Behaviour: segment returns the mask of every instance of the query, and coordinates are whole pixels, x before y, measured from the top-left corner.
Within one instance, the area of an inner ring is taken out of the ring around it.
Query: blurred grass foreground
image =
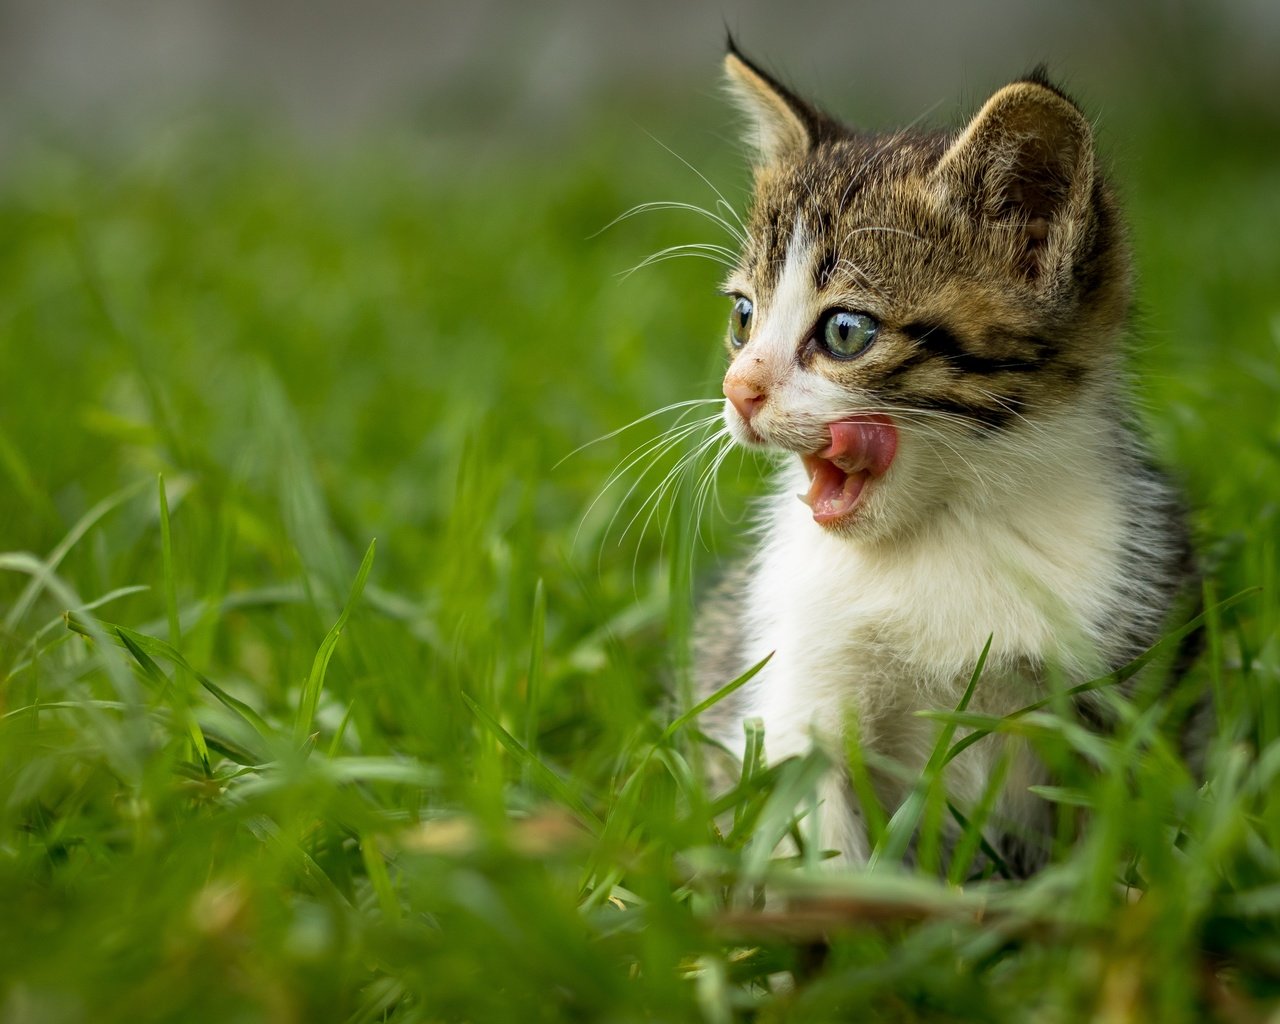
[[[1280,485],[1280,173],[1276,117],[1215,102],[1137,92],[1108,102],[1103,135],[1133,221],[1143,307],[1135,327],[1138,392],[1160,453],[1188,484],[1210,568],[1209,649],[1179,695],[1120,708],[1123,726],[1101,738],[1053,708],[993,728],[1023,736],[1058,768],[1061,833],[1052,868],[1024,885],[954,864],[944,880],[926,852],[949,810],[935,780],[925,779],[916,813],[872,822],[881,853],[873,871],[822,872],[791,815],[813,789],[817,760],[748,766],[729,794],[712,797],[699,781],[704,748],[682,687],[693,596],[741,540],[760,468],[735,456],[721,469],[718,502],[694,522],[698,474],[644,506],[674,453],[633,465],[596,501],[611,471],[675,420],[674,412],[567,455],[662,405],[716,394],[723,309],[712,262],[667,261],[620,280],[617,273],[678,242],[719,242],[695,216],[661,210],[597,231],[637,202],[716,200],[699,178],[626,118],[603,119],[555,149],[474,157],[403,135],[317,152],[260,128],[195,121],[132,149],[30,142],[0,172],[0,642],[0,1021],[482,1021],[652,1020],[1267,1021],[1280,1008],[1280,656],[1276,583]],[[675,103],[642,117],[737,203],[746,177],[705,105],[676,118]],[[1222,725],[1201,781],[1158,729],[1171,704],[1204,687],[1214,692]],[[899,864],[906,837],[923,834],[920,866]],[[804,854],[777,860],[776,843],[790,830]]]

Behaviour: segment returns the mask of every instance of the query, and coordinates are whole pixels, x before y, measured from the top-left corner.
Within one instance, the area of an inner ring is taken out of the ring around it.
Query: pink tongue
[[[831,444],[819,452],[801,457],[811,477],[810,489],[804,499],[811,509],[816,522],[825,523],[840,519],[853,510],[868,479],[882,475],[887,471],[896,453],[897,433],[888,417],[867,415],[854,420],[834,422],[830,426]]]

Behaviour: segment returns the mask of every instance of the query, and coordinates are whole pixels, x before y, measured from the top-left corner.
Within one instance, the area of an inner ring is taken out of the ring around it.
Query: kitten
[[[723,583],[699,616],[699,686],[710,692],[774,652],[765,669],[718,708],[709,730],[741,754],[745,719],[763,719],[767,754],[773,762],[827,744],[840,762],[842,724],[855,714],[863,747],[919,775],[939,728],[913,712],[956,707],[989,634],[992,648],[970,709],[1001,716],[1046,695],[1050,669],[1074,683],[1125,663],[1157,640],[1183,594],[1196,592],[1192,555],[1178,495],[1151,462],[1130,420],[1120,347],[1131,305],[1130,255],[1116,200],[1100,174],[1090,124],[1078,107],[1039,72],[996,91],[962,130],[872,135],[849,129],[781,85],[736,50],[731,41],[725,65],[732,94],[747,116],[757,159],[747,241],[724,287],[731,299],[724,417],[735,440],[748,449],[783,453],[775,496],[764,505],[756,553]],[[1045,861],[1050,808],[1026,789],[1047,780],[1042,766],[1021,749],[992,819],[996,846],[1013,870],[1028,874]],[[844,773],[834,771],[821,789],[822,841],[850,861],[866,859],[869,845]],[[947,791],[961,809],[978,801],[1001,748],[996,738],[975,744],[948,767]],[[884,772],[875,779],[882,805],[894,809],[910,785]],[[1088,696],[1078,699],[1083,717],[1100,723],[1100,705]]]

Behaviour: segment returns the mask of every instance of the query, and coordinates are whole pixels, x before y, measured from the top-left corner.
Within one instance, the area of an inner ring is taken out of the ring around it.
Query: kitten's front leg
[[[852,797],[844,765],[841,733],[857,681],[850,677],[848,651],[831,651],[813,631],[812,623],[824,621],[820,609],[809,607],[805,597],[828,592],[829,580],[796,581],[796,561],[773,550],[761,562],[742,565],[725,579],[704,605],[699,626],[698,669],[700,692],[709,694],[749,667],[767,662],[747,685],[712,708],[703,719],[704,726],[741,760],[745,755],[745,724],[753,718],[763,722],[764,755],[771,764],[809,754],[817,744],[826,752],[832,766],[817,785],[815,821],[801,822],[801,834],[815,836],[820,849],[836,851],[835,864],[864,863],[870,852],[864,823]],[[729,773],[716,771],[711,783],[726,790],[732,783]],[[784,590],[795,600],[779,599]]]
[[[814,837],[821,852],[833,851],[836,855],[824,861],[833,867],[864,863],[871,852],[864,820],[852,793],[843,759],[843,742],[840,732],[848,709],[834,695],[815,693],[807,681],[817,678],[814,666],[790,666],[776,657],[761,675],[752,710],[764,721],[764,751],[769,763],[778,763],[789,758],[808,755],[816,747],[822,749],[831,764],[816,786],[815,805],[810,812],[817,818],[800,821],[800,834]]]

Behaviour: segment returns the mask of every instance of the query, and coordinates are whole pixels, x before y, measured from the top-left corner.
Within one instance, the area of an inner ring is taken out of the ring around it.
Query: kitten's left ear
[[[1006,223],[1018,233],[1021,269],[1030,278],[1036,278],[1056,264],[1070,247],[1076,227],[1087,213],[1093,191],[1095,164],[1092,130],[1084,114],[1038,71],[1029,79],[1003,87],[988,100],[941,159],[934,172],[946,190],[980,216]]]
[[[727,83],[731,96],[748,119],[747,141],[755,150],[764,166],[804,156],[834,126],[832,120],[771,77],[741,53],[730,36],[724,63]]]

